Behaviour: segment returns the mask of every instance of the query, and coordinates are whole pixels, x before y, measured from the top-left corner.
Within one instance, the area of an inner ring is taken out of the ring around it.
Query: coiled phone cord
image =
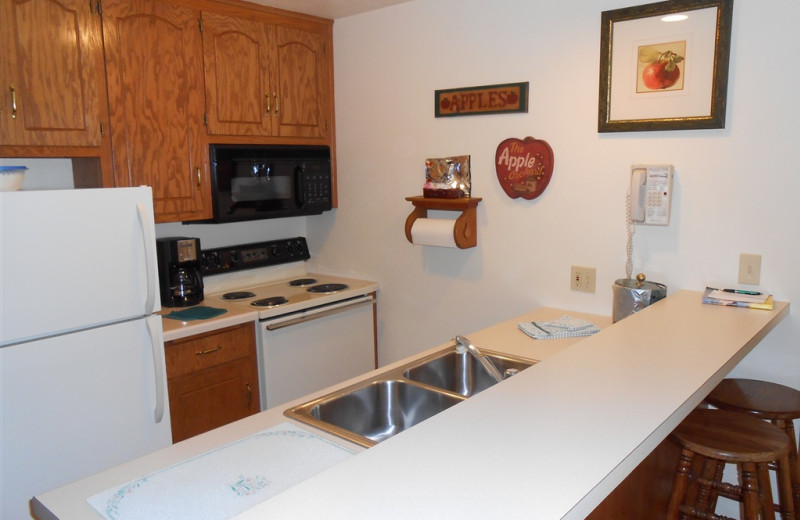
[[[631,198],[630,187],[626,197],[626,216],[625,214],[626,222],[627,235],[626,252],[626,275],[627,279],[631,279],[632,275],[633,237],[635,233],[635,222],[632,221],[631,216]]]

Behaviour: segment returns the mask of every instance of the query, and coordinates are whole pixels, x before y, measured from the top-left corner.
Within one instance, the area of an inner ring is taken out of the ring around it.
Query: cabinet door
[[[254,364],[250,358],[245,358],[217,367],[171,379],[168,384],[173,442],[177,442],[251,415],[260,411],[257,378],[254,374]]]
[[[103,30],[112,131],[112,149],[115,179],[119,186],[149,185],[153,189],[155,217],[158,222],[211,218],[207,139],[203,123],[204,107],[200,11],[159,0],[103,0]]]
[[[274,108],[277,127],[273,130],[276,135],[287,137],[324,137],[328,135],[332,112],[331,108],[332,88],[330,83],[329,46],[322,34],[283,26],[276,26],[275,70],[274,74],[277,87],[277,100]]]
[[[0,79],[2,90],[0,105],[0,145],[72,146],[101,146],[101,122],[104,114],[105,88],[100,16],[92,8],[93,3],[85,0],[0,0],[0,56]]]
[[[267,26],[254,21],[207,12],[203,12],[203,41],[208,133],[219,135],[245,135],[268,136],[272,134],[271,115],[274,105],[274,96],[269,84],[269,43]]]

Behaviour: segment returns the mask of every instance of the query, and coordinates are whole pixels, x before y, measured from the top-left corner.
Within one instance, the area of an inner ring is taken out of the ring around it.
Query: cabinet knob
[[[197,167],[196,168],[197,188],[199,191],[201,188],[201,170],[199,166]]]
[[[269,116],[271,110],[270,97],[269,93],[265,91],[266,106],[265,116]]]
[[[248,393],[248,404],[247,402],[248,409],[252,404],[253,400],[252,389],[249,383],[246,383],[246,389]]]
[[[274,115],[278,116],[277,115],[279,111],[279,99],[276,92],[273,92],[274,101],[275,101]]]

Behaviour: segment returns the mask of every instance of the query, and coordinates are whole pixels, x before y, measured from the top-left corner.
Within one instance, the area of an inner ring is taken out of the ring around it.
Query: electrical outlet
[[[759,285],[760,281],[761,255],[753,254],[740,254],[738,281],[739,284]]]
[[[571,266],[570,286],[572,290],[591,293],[595,293],[596,269],[592,267]]]

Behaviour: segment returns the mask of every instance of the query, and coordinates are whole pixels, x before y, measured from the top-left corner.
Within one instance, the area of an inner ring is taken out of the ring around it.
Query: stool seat
[[[800,391],[780,384],[756,380],[729,378],[722,381],[707,397],[706,401],[717,408],[747,413],[769,420],[791,420],[800,418]]]
[[[697,454],[728,462],[770,462],[788,454],[790,448],[789,439],[781,430],[766,422],[753,420],[749,417],[738,413],[719,410],[696,409],[676,429],[673,434],[680,444]]]

